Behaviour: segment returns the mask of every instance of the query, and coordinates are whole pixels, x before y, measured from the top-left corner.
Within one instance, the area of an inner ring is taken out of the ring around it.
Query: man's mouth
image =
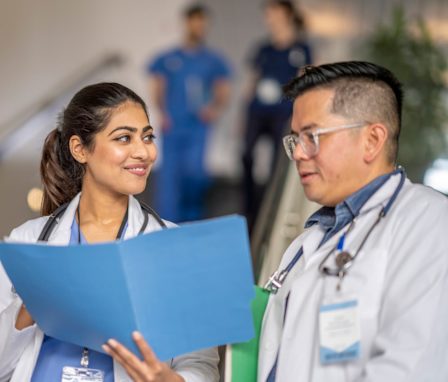
[[[302,170],[304,171],[299,171],[299,173],[300,179],[302,184],[308,183],[310,181],[316,176],[317,176],[317,172],[313,171],[312,171]]]

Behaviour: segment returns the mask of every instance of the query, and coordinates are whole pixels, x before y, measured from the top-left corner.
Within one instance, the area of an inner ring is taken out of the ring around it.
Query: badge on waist
[[[357,298],[340,298],[330,301],[324,301],[320,308],[319,321],[320,347],[320,360],[322,365],[354,360],[359,358],[360,354],[360,328]]]
[[[80,367],[75,367],[65,366],[62,371],[62,377],[61,382],[104,382],[104,372],[100,370]]]

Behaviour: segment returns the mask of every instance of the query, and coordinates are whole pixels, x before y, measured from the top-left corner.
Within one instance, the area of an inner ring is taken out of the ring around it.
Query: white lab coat
[[[448,376],[448,198],[431,189],[406,180],[403,188],[388,214],[375,228],[357,257],[342,284],[342,293],[358,296],[361,331],[361,356],[359,360],[325,366],[320,365],[318,313],[323,297],[336,293],[337,277],[321,276],[318,270],[319,263],[336,245],[341,233],[334,236],[316,250],[323,236],[323,232],[318,225],[310,227],[292,243],[283,256],[279,269],[284,269],[303,244],[303,254],[277,295],[271,295],[264,317],[260,343],[258,382],[265,382],[279,350],[276,382],[368,382],[447,382]],[[365,203],[352,232],[347,235],[345,246],[353,255],[365,235],[396,188],[401,175],[395,175]],[[287,312],[284,322],[285,298],[290,293]],[[332,256],[328,261],[328,266],[333,266],[334,262]]]
[[[0,382],[29,382],[33,372],[41,346],[44,334],[36,324],[19,332],[15,328],[15,320],[22,302],[19,297],[11,292],[11,284],[3,268],[0,263]],[[172,368],[188,382],[200,382],[219,381],[219,376],[217,365],[219,360],[217,349],[208,349],[187,354],[173,359]],[[70,239],[71,227],[79,199],[79,194],[71,202],[49,239],[49,244],[60,245],[67,245]],[[29,221],[12,231],[10,239],[15,241],[35,243],[46,221],[47,216]],[[129,238],[137,235],[143,223],[144,215],[138,202],[132,195],[129,200],[129,207],[128,226],[124,238]],[[125,371],[118,363],[114,362],[114,382],[131,382],[130,378]],[[146,232],[162,229],[155,219],[150,216]]]

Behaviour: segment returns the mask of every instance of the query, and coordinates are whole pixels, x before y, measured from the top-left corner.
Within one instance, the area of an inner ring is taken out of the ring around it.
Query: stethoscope
[[[325,276],[332,276],[339,277],[339,282],[336,289],[340,289],[341,282],[346,275],[349,269],[352,267],[355,260],[374,229],[387,214],[392,206],[403,186],[406,178],[403,168],[399,167],[392,175],[400,173],[400,181],[388,202],[380,211],[377,218],[363,238],[359,246],[353,254],[343,248],[346,237],[354,227],[356,219],[353,219],[348,228],[342,235],[338,241],[337,245],[328,253],[320,263],[318,269],[321,274]],[[270,293],[276,294],[283,284],[290,271],[291,271],[303,253],[303,246],[290,262],[283,270],[279,271],[278,270],[273,273],[264,287]],[[335,267],[330,267],[326,265],[330,257],[336,250]]]
[[[59,222],[60,219],[68,207],[69,203],[66,203],[55,210],[49,217],[38,238],[38,242],[39,241],[47,242],[52,232]],[[154,210],[143,202],[139,201],[139,203],[144,214],[144,221],[137,235],[143,234],[146,229],[148,224],[150,214],[155,219],[162,228],[166,228],[166,224],[164,222]],[[120,237],[123,230],[127,221],[128,211],[126,213],[119,230]]]

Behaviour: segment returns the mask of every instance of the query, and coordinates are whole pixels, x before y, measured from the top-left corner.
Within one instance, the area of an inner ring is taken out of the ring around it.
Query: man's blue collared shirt
[[[310,216],[305,225],[305,228],[309,228],[315,224],[319,224],[325,234],[319,246],[323,245],[330,238],[341,229],[352,221],[359,213],[362,207],[373,194],[383,186],[383,185],[396,171],[378,177],[362,188],[351,195],[342,202],[334,207],[323,207]]]

